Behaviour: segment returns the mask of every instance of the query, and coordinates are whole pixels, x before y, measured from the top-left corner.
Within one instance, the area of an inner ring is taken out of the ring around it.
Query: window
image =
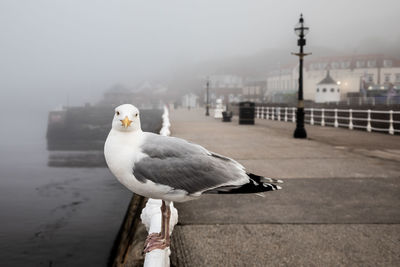
[[[386,67],[392,67],[392,60],[384,60],[383,62],[383,66]]]
[[[340,66],[339,62],[331,62],[331,65],[332,69],[338,69]]]
[[[323,92],[325,93],[327,90],[326,88],[323,88],[322,91]]]
[[[368,60],[367,65],[368,67],[372,68],[376,66],[376,60]]]
[[[390,81],[390,74],[385,74],[385,79],[384,77],[385,83],[389,83]]]
[[[372,83],[374,79],[373,78],[373,74],[366,74],[367,82]]]
[[[360,60],[356,62],[356,66],[357,68],[361,68],[365,67],[365,62]]]
[[[331,88],[330,91],[333,92],[335,91],[334,88]]]
[[[341,67],[344,68],[349,68],[350,66],[350,61],[343,61],[345,62],[341,62]]]

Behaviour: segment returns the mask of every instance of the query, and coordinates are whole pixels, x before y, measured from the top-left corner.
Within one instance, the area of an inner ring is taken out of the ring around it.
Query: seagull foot
[[[148,235],[146,239],[146,242],[144,243],[148,243],[148,241],[149,241],[156,238],[157,240],[157,238],[161,238],[161,233],[152,233]]]
[[[147,241],[145,243],[144,253],[147,253],[153,251],[151,250],[160,249],[162,250],[170,246],[170,242],[165,239],[161,237],[155,237],[151,239],[150,239]]]

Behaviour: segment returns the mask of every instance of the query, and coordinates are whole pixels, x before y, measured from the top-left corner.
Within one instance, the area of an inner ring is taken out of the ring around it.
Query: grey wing
[[[223,186],[239,186],[249,182],[249,178],[246,173],[242,165],[233,160],[208,151],[202,147],[178,138],[161,136],[153,134],[146,133],[145,141],[141,147],[142,151],[146,156],[137,162],[135,162],[133,173],[136,178],[142,182],[149,180],[155,183],[169,186],[175,189],[183,190],[191,194],[208,190]]]

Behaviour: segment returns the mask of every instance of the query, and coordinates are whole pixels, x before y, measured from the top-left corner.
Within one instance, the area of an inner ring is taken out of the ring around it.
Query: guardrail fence
[[[347,128],[351,130],[356,129],[364,129],[369,132],[375,131],[380,132],[385,132],[393,135],[400,132],[400,111],[386,110],[388,111],[378,110],[337,109],[315,108],[305,108],[305,122],[314,125],[340,127]],[[255,113],[256,118],[289,122],[295,122],[297,108],[293,107],[277,107],[257,106]]]

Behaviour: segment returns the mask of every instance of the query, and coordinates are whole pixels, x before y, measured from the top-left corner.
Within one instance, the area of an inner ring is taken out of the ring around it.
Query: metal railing
[[[314,125],[340,127],[347,128],[351,130],[356,129],[364,129],[369,132],[375,131],[380,132],[385,132],[393,135],[396,133],[400,133],[400,111],[387,110],[387,111],[379,110],[337,109],[312,108],[305,108],[305,122]],[[296,122],[296,107],[277,107],[257,106],[255,112],[255,117],[264,119],[291,122]]]

